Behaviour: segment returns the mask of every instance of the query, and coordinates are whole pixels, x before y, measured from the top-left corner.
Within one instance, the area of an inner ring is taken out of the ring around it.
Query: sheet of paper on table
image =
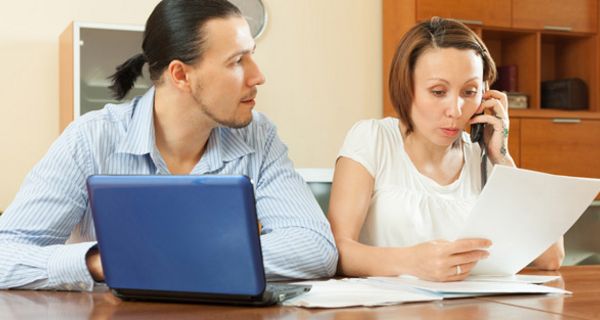
[[[415,302],[441,300],[443,297],[418,290],[390,288],[386,288],[375,283],[367,279],[359,278],[346,278],[344,279],[333,279],[321,281],[312,281],[296,282],[300,284],[309,284],[313,286],[310,291],[297,297],[284,301],[282,305],[315,308],[335,308],[365,306],[377,306],[399,304],[411,302]]]
[[[488,279],[473,281],[447,282],[433,282],[421,280],[408,276],[400,277],[379,277],[334,279],[319,281],[304,281],[295,283],[312,285],[311,291],[307,293],[283,302],[282,305],[312,308],[335,308],[365,306],[369,307],[416,302],[423,302],[454,298],[458,298],[502,294],[536,293],[543,294],[551,293],[560,294],[569,294],[570,292],[557,288],[533,284],[521,281],[509,281],[505,279],[494,281]],[[534,281],[541,281],[541,277]],[[527,280],[532,281],[533,278]]]
[[[442,296],[444,298],[450,298],[505,294],[546,294],[550,293],[555,294],[570,294],[570,292],[560,288],[534,284],[525,282],[493,281],[489,280],[485,281],[466,281],[444,282],[437,282],[422,280],[412,277],[402,276],[400,277],[370,277],[371,283],[377,283],[389,289],[395,288],[399,290],[410,289],[419,289]]]
[[[517,275],[497,276],[473,275],[468,276],[464,281],[487,281],[506,282],[527,283],[536,284],[540,284],[549,282],[562,278],[558,275],[527,275],[515,274]]]

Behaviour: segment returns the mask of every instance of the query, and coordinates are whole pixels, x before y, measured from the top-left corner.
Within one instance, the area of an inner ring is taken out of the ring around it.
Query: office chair
[[[295,170],[304,178],[324,213],[327,214],[332,181],[333,175],[333,169],[325,168],[300,168]]]
[[[562,265],[589,265],[600,264],[600,201],[595,201],[590,206],[567,232],[564,237],[565,253],[565,258]]]

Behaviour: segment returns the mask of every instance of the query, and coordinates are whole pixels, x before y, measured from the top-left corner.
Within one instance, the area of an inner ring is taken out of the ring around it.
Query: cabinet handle
[[[568,32],[572,31],[572,27],[554,26],[545,25],[543,29],[545,30],[554,31],[561,31]]]
[[[552,122],[555,123],[572,124],[576,124],[581,123],[581,119],[577,118],[553,118]]]
[[[483,21],[479,20],[474,20],[460,19],[456,19],[456,20],[461,22],[465,24],[478,25],[483,25]]]

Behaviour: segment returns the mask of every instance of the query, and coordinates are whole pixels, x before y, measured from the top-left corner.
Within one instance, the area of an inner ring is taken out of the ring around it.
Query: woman
[[[393,59],[389,82],[392,103],[400,118],[361,121],[350,130],[342,147],[336,164],[329,210],[329,217],[340,255],[339,272],[352,276],[389,275],[409,274],[424,279],[438,281],[452,281],[464,279],[479,260],[486,258],[491,241],[484,239],[462,239],[451,241],[438,239],[455,239],[481,190],[481,149],[463,130],[468,124],[486,124],[484,138],[491,169],[492,165],[516,166],[507,148],[509,123],[506,94],[484,88],[495,80],[495,65],[486,47],[473,31],[461,23],[450,19],[434,18],[415,26],[403,37]],[[542,269],[557,269],[565,255],[561,238],[531,264]]]

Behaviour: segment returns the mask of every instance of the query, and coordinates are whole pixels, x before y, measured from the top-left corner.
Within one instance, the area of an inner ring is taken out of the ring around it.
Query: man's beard
[[[205,115],[212,120],[221,126],[237,129],[239,128],[243,128],[249,125],[253,119],[252,113],[248,119],[238,120],[234,119],[220,119],[211,111],[207,105],[203,103],[202,99],[196,96],[196,94],[192,93],[192,96],[197,104]],[[201,92],[202,91],[201,87],[197,92]]]
[[[253,119],[252,115],[247,119],[242,120],[244,121],[239,121],[235,119],[218,119],[210,110],[207,106],[199,101],[202,112],[211,119],[217,123],[221,126],[223,126],[236,129],[241,128],[243,128],[249,125]]]

